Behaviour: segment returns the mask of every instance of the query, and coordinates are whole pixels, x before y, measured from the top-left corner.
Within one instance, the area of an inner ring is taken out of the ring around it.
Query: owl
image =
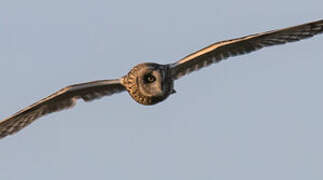
[[[245,54],[254,51],[258,50],[264,47],[283,44],[308,38],[323,32],[323,20],[312,22],[292,27],[260,33],[250,35],[239,38],[218,42],[211,45],[182,58],[178,62],[163,65],[155,63],[143,63],[135,66],[125,75],[118,79],[110,80],[103,80],[71,85],[64,88],[17,112],[10,117],[0,121],[0,138],[13,134],[30,124],[36,119],[50,113],[73,107],[76,103],[78,99],[82,99],[87,102],[105,96],[109,96],[118,93],[127,91],[133,100],[143,105],[152,105],[161,102],[171,95],[175,93],[174,86],[174,81],[185,75],[214,63],[216,63],[229,57]]]

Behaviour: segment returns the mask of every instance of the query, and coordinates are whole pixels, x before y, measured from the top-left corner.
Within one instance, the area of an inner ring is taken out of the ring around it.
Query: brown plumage
[[[323,32],[323,20],[313,22],[288,28],[250,35],[235,39],[218,42],[189,55],[178,61],[172,64],[162,65],[154,63],[146,63],[140,64],[131,69],[128,74],[119,79],[96,81],[68,86],[45,98],[25,108],[6,119],[0,121],[0,138],[15,133],[21,129],[28,125],[36,119],[51,112],[55,112],[72,107],[79,98],[85,101],[89,101],[117,93],[127,90],[130,96],[139,103],[145,105],[153,105],[166,99],[171,94],[175,92],[173,88],[173,82],[182,76],[206,66],[218,62],[231,56],[241,55],[269,46],[277,45],[302,40]]]
[[[127,75],[122,78],[122,83],[126,88],[130,96],[136,101],[141,104],[146,105],[152,105],[162,101],[167,98],[170,94],[174,92],[173,87],[173,80],[170,73],[169,69],[169,65],[161,65],[154,63],[144,63],[135,66]],[[149,83],[148,76],[152,77],[153,82]]]

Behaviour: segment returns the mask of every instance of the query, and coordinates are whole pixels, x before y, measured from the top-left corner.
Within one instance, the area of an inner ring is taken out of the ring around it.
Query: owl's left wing
[[[120,82],[120,78],[115,80],[104,80],[78,84],[68,86],[37,102],[25,108],[6,119],[0,121],[0,139],[8,135],[15,133],[31,123],[36,119],[49,113],[56,112],[65,109],[73,107],[78,99],[82,99],[85,101],[89,101],[105,96],[111,95],[115,93],[121,92],[125,90],[125,88]]]
[[[283,29],[270,31],[262,33],[254,34],[239,38],[215,43],[207,47],[189,55],[180,60],[175,63],[170,65],[173,79],[177,79],[191,72],[207,66],[213,63],[216,63],[229,57],[244,54],[261,49],[261,48],[275,45],[284,44],[290,42],[298,41],[303,39],[308,38],[323,32],[323,20],[317,21]]]

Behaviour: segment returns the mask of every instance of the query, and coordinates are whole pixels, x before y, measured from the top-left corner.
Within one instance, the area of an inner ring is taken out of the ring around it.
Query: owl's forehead
[[[136,65],[135,68],[137,68],[143,70],[152,70],[159,69],[160,66],[162,66],[156,63],[152,63],[148,62],[149,63],[144,63]]]
[[[149,72],[155,71],[159,73],[161,71],[159,70],[164,70],[166,66],[165,65],[161,65],[156,63],[141,63],[143,64],[139,64],[135,66],[131,69],[129,73],[132,74],[137,74],[137,75],[142,74],[151,73]]]

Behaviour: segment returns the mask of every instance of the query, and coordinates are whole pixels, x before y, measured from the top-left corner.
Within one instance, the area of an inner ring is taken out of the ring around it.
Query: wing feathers
[[[301,25],[288,28],[260,33],[247,36],[239,38],[215,43],[194,53],[187,56],[182,59],[171,65],[174,79],[177,79],[184,75],[201,68],[220,61],[232,56],[242,55],[268,46],[284,44],[289,42],[293,42],[308,38],[323,32],[323,19],[318,21],[309,23]]]
[[[97,81],[86,83],[78,84],[66,87],[43,99],[27,107],[16,113],[10,117],[0,122],[0,139],[10,134],[16,133],[16,132],[25,127],[31,123],[36,119],[40,117],[50,113],[60,111],[69,108],[73,107],[76,103],[77,99],[81,98],[85,101],[89,101],[100,98],[104,96],[111,95],[115,93],[121,92],[125,90],[124,86],[121,84],[119,79],[115,80],[107,80]]]

